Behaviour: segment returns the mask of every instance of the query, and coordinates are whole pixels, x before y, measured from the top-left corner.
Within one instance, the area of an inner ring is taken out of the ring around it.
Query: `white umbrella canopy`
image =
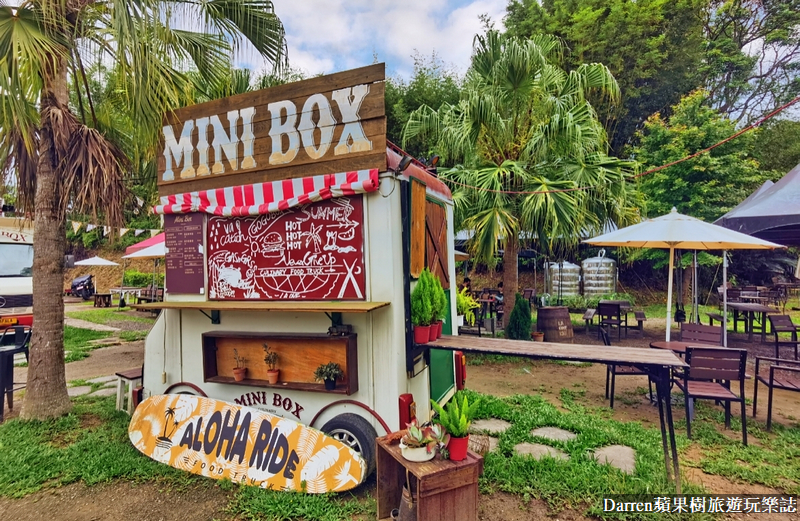
[[[96,256],[87,259],[75,262],[74,265],[85,266],[118,266],[119,264],[115,262]]]
[[[674,207],[669,214],[652,219],[583,241],[585,243],[597,246],[611,246],[635,248],[650,248],[669,249],[669,279],[667,311],[666,341],[670,340],[674,253],[674,249],[695,250],[766,249],[784,248],[784,246],[741,233],[688,216],[678,213]],[[723,260],[723,278],[727,280],[727,258]],[[727,302],[724,298],[724,314],[727,319]],[[724,326],[725,345],[727,328]]]
[[[164,257],[166,252],[166,247],[165,242],[161,242],[145,248],[128,255],[121,257],[124,259],[131,259],[135,258],[148,259],[154,259]]]

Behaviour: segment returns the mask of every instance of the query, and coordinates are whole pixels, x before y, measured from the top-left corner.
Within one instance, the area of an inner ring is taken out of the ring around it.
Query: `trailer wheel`
[[[375,441],[377,434],[372,425],[362,417],[356,414],[346,413],[337,416],[325,423],[321,429],[324,433],[350,447],[361,455],[367,463],[367,476],[371,474],[376,468],[375,447]]]

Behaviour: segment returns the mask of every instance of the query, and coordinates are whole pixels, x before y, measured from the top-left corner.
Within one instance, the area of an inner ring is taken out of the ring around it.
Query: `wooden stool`
[[[130,416],[134,410],[134,392],[136,387],[142,383],[142,368],[137,368],[116,373],[118,380],[117,387],[116,410],[126,410]],[[126,394],[128,399],[127,408],[124,408]]]
[[[94,293],[94,307],[111,307],[111,293],[104,294]]]

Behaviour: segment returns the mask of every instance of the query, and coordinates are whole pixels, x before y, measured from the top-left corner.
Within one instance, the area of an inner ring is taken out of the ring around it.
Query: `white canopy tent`
[[[783,246],[741,233],[688,216],[678,213],[674,207],[669,214],[652,219],[587,240],[582,242],[597,246],[611,246],[635,248],[650,248],[669,249],[669,260],[668,291],[666,321],[666,340],[670,341],[672,304],[674,253],[674,249],[695,250],[767,249],[783,248]],[[723,316],[727,325],[727,293],[723,291]],[[727,257],[723,254],[723,280],[727,280]],[[727,326],[723,325],[723,345],[727,345]]]
[[[87,259],[75,262],[74,264],[80,266],[118,266],[119,264],[115,262],[96,256]]]

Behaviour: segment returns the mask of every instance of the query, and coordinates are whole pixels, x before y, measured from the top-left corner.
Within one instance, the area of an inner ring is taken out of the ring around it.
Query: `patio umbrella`
[[[84,266],[118,266],[119,264],[115,262],[95,256],[88,259],[82,260],[74,263],[75,265]]]
[[[669,259],[668,292],[666,322],[666,341],[670,340],[674,253],[674,249],[697,250],[766,249],[782,248],[783,246],[696,219],[679,213],[674,207],[669,214],[652,219],[583,241],[596,246],[611,246],[635,248],[652,248],[669,249]],[[724,254],[723,265],[723,279],[727,280],[727,258]],[[727,305],[726,292],[723,292],[724,311],[723,316],[727,321]],[[724,345],[727,341],[727,327],[723,327]]]

